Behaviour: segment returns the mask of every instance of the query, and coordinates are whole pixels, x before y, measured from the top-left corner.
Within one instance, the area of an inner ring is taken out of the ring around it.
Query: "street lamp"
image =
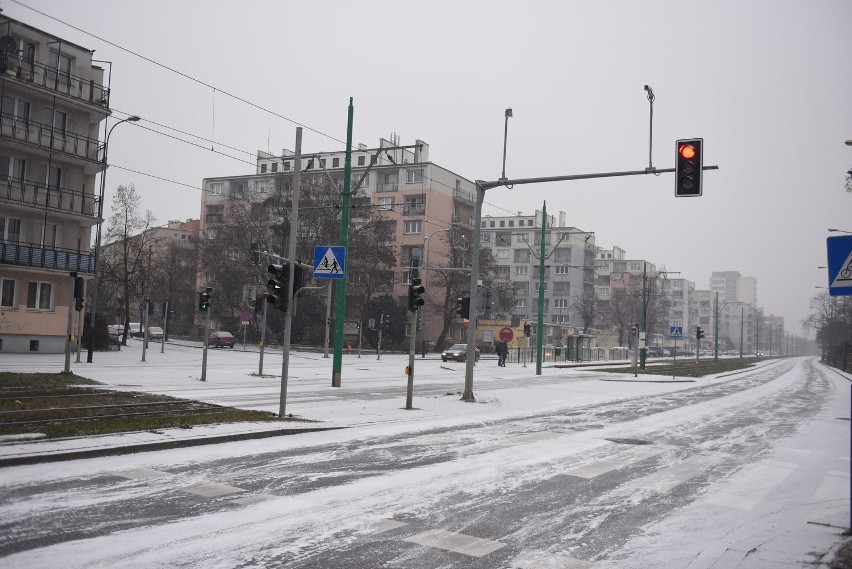
[[[837,232],[844,233],[852,235],[852,232],[840,229],[834,228],[830,228],[826,231],[831,232]]]
[[[103,205],[105,190],[105,180],[107,164],[108,143],[113,130],[117,125],[127,122],[136,122],[142,119],[138,116],[132,115],[115,123],[109,130],[105,139],[103,151],[102,168],[100,186],[97,229],[96,234],[95,255],[94,259],[95,265],[95,274],[93,284],[92,298],[90,308],[91,312],[90,321],[91,336],[87,356],[87,363],[91,363],[93,359],[95,320],[97,301],[97,296],[100,270],[99,263],[99,254],[101,246],[101,242],[103,215]]]
[[[513,113],[511,108],[507,108],[505,111],[504,141],[503,158],[503,163],[502,174],[500,180],[504,181],[507,179],[505,174],[506,152],[507,144],[508,122],[508,118],[512,117]]]

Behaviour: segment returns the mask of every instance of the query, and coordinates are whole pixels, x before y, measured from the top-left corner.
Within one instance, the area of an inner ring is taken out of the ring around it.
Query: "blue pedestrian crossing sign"
[[[670,335],[669,333],[670,338],[683,338],[683,331],[682,326],[670,326]]]
[[[827,262],[829,293],[832,296],[839,296],[852,295],[852,235],[847,236],[827,237]]]
[[[343,279],[345,275],[345,258],[346,248],[342,246],[315,246],[314,251],[313,274],[314,278]]]

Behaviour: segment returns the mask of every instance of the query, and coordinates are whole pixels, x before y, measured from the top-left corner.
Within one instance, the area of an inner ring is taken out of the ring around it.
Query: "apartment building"
[[[72,272],[87,279],[95,274],[95,261],[90,249],[90,236],[100,214],[95,180],[103,165],[103,146],[99,140],[99,126],[110,114],[108,89],[104,85],[104,70],[93,62],[92,51],[16,20],[0,15],[0,92],[2,111],[0,118],[0,351],[62,353],[66,348],[68,319],[74,305]]]
[[[445,295],[431,269],[437,267],[464,270],[462,266],[452,267],[454,257],[464,248],[469,249],[474,213],[475,187],[472,181],[429,161],[429,145],[417,139],[413,148],[400,148],[399,138],[380,139],[378,147],[372,148],[360,143],[351,155],[352,223],[358,224],[367,218],[371,209],[379,211],[391,237],[389,244],[397,262],[377,293],[406,300],[411,276],[410,267],[413,261],[421,268],[420,275],[426,288],[426,304],[420,312],[418,342],[434,342],[442,331],[444,320],[439,313],[445,310]],[[269,215],[264,203],[279,190],[289,197],[293,172],[299,167],[303,185],[325,180],[342,191],[346,151],[303,153],[299,165],[292,151],[284,149],[280,155],[258,151],[256,172],[251,175],[204,179],[201,206],[201,239],[209,243],[218,238],[221,225],[234,216],[237,209],[259,218]],[[298,234],[301,260],[312,260],[305,252],[316,246],[338,244],[314,242],[312,230],[302,225]],[[215,285],[209,272],[201,266],[198,288]],[[338,219],[340,199],[327,207],[329,218]],[[455,322],[447,338],[459,338],[463,333]],[[355,258],[347,260],[347,271],[360,261]],[[258,282],[246,282],[244,287],[256,287]],[[452,248],[450,234],[456,242]],[[312,284],[325,285],[326,280]]]
[[[545,336],[543,340],[546,345],[566,345],[568,338],[587,332],[592,335],[585,325],[583,314],[584,298],[587,302],[594,296],[594,280],[595,234],[567,225],[565,212],[559,212],[557,216],[548,216],[542,237],[543,217],[542,211],[538,210],[531,214],[520,212],[515,216],[485,216],[481,221],[480,246],[490,250],[497,263],[497,281],[510,284],[514,294],[514,305],[509,308],[514,320],[537,323],[539,315],[539,288],[544,286],[544,298],[542,310]],[[540,259],[542,238],[544,238],[544,260]],[[544,280],[541,282],[540,267],[544,263]]]

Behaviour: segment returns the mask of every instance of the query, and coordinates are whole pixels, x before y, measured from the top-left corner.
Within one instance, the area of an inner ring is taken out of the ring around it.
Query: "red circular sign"
[[[508,327],[505,327],[500,330],[499,335],[500,340],[507,342],[512,341],[514,334],[512,329]]]

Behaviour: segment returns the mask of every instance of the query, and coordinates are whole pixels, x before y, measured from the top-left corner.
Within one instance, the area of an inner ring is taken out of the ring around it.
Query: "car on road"
[[[467,355],[467,344],[455,344],[443,351],[441,355],[442,362],[447,362],[448,360],[452,360],[465,363]],[[478,348],[475,348],[475,361],[479,361],[480,357],[480,352]]]
[[[152,327],[154,326],[148,328],[148,335],[149,339],[155,340],[159,340],[163,338],[164,334],[164,330],[160,327]]]
[[[129,337],[143,337],[143,331],[141,323],[136,323],[129,323],[128,332]]]
[[[236,341],[234,336],[230,333],[226,331],[217,331],[211,333],[208,339],[208,347],[228,347],[233,349]]]

